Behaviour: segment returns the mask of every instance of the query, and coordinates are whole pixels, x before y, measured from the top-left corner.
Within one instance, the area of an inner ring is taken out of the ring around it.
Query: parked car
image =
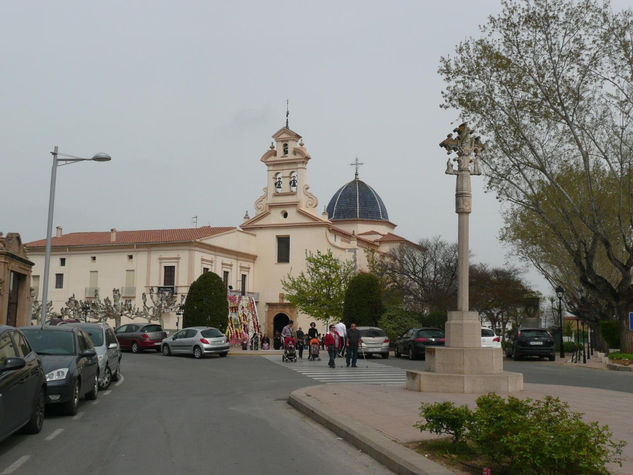
[[[370,327],[362,326],[356,328],[360,331],[361,337],[361,343],[359,347],[359,354],[366,356],[371,356],[375,354],[380,355],[383,359],[387,359],[389,356],[389,339],[385,331],[377,327]]]
[[[555,361],[554,341],[553,337],[546,329],[536,328],[521,328],[515,334],[511,334],[509,340],[506,345],[506,355],[513,358],[514,360],[518,360],[525,356],[530,356],[547,357],[551,361]]]
[[[481,346],[485,348],[501,348],[501,344],[500,337],[495,334],[494,330],[487,328],[481,327]]]
[[[160,325],[152,323],[146,323],[144,324],[126,324],[119,327],[115,330],[115,334],[121,349],[128,349],[135,353],[141,352],[146,349],[153,349],[160,352],[162,340],[167,337],[167,334]]]
[[[396,340],[394,352],[396,357],[400,357],[405,354],[412,360],[420,357],[425,359],[425,351],[427,346],[445,346],[445,335],[443,330],[435,328],[411,328]]]
[[[62,404],[65,412],[70,415],[77,414],[80,398],[84,397],[90,400],[97,399],[99,387],[98,380],[98,361],[96,351],[89,336],[83,329],[67,325],[59,326],[29,327],[21,328],[30,345],[40,358],[47,382],[46,404]]]
[[[92,342],[97,353],[99,368],[99,385],[101,390],[107,389],[112,381],[118,381],[120,378],[120,363],[122,355],[119,344],[113,330],[107,324],[99,323],[66,323],[65,326],[73,326],[81,328],[86,331]]]
[[[8,326],[0,326],[0,441],[21,428],[25,433],[35,434],[41,431],[44,419],[46,391],[46,379],[38,356],[31,348],[25,337],[18,329]]]
[[[172,336],[162,340],[162,351],[163,355],[168,356],[175,354],[188,354],[198,359],[208,354],[218,353],[221,357],[226,357],[229,351],[230,346],[225,335],[219,329],[212,327],[190,327],[183,329]]]

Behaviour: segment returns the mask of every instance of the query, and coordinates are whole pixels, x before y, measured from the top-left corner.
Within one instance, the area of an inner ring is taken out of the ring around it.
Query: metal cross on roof
[[[365,165],[364,164],[363,162],[359,162],[358,157],[356,157],[354,162],[350,163],[350,166],[355,166],[355,179],[358,179],[358,170],[359,166]]]

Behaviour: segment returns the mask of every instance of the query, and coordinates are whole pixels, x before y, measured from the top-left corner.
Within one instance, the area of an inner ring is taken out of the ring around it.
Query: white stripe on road
[[[81,412],[77,413],[74,417],[73,415],[72,420],[77,420],[81,418],[84,414],[84,412]]]
[[[0,475],[8,475],[16,471],[17,470],[25,463],[29,460],[31,456],[30,455],[26,455],[21,457],[15,462],[4,470]]]
[[[118,387],[119,386],[123,383],[125,379],[123,375],[120,375],[120,377],[119,381],[116,382],[115,385],[116,386]]]
[[[105,390],[107,391],[103,391],[102,394],[104,396],[106,396],[110,394],[111,392],[111,390]]]
[[[55,430],[55,431],[45,438],[45,440],[49,441],[52,440],[64,431],[63,427],[58,429]]]

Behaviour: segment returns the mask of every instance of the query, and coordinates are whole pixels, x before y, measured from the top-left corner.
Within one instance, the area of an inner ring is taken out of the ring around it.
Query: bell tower
[[[260,160],[267,166],[267,178],[264,194],[254,203],[257,215],[267,211],[272,207],[279,206],[292,206],[304,209],[316,215],[315,209],[318,205],[318,201],[315,196],[310,193],[307,183],[307,164],[311,157],[308,153],[300,135],[290,129],[287,124],[272,135],[273,140],[268,151],[264,153]]]

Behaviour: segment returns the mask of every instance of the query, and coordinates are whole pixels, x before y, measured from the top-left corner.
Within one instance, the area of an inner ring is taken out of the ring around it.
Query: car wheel
[[[409,348],[408,356],[410,360],[414,360],[415,358],[414,352],[412,347]]]
[[[389,353],[382,353],[381,355],[382,359],[388,359],[389,355]]]
[[[519,361],[520,359],[520,355],[517,348],[516,347],[513,349],[512,358],[515,361]]]
[[[39,392],[37,404],[29,421],[23,428],[22,432],[29,434],[35,434],[40,432],[42,428],[44,420],[45,414],[45,396],[46,390],[42,387]]]
[[[119,362],[117,369],[112,375],[111,379],[113,380],[111,381],[119,381],[121,376],[120,371],[120,359]]]
[[[162,354],[165,356],[171,356],[171,352],[169,347],[166,343],[162,348]]]
[[[134,341],[131,346],[131,351],[134,353],[138,353],[142,350],[136,341]]]
[[[195,359],[199,359],[202,358],[203,354],[201,349],[199,346],[195,346],[193,350],[193,356]]]
[[[156,347],[158,348],[155,348],[157,352],[161,353],[159,352],[161,352],[161,347]]]
[[[222,357],[226,357],[228,354],[228,352],[222,352],[218,354],[220,355],[218,356]]]
[[[98,396],[99,387],[98,380],[98,374],[97,374],[94,381],[93,386],[91,391],[90,391],[85,394],[85,398],[88,400],[96,400]]]
[[[64,412],[68,415],[76,415],[78,410],[79,402],[80,383],[79,379],[76,379],[73,389],[71,400],[64,404]]]
[[[555,361],[555,354],[553,353],[549,355],[549,361]]]
[[[112,374],[110,369],[109,366],[106,366],[100,387],[100,389],[104,390],[108,388],[110,386],[112,379]]]

